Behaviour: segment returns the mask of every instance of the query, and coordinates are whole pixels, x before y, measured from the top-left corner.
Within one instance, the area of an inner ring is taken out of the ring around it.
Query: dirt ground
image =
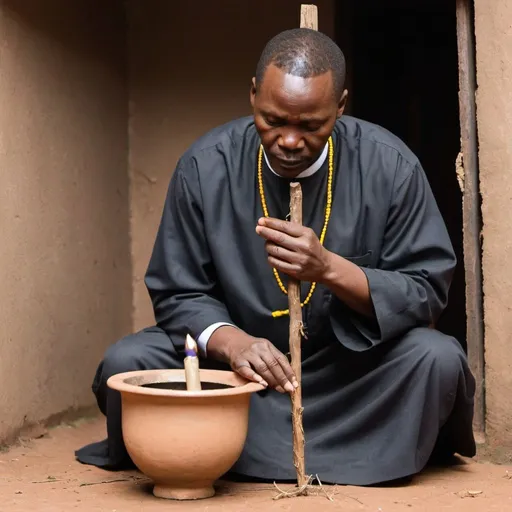
[[[498,466],[466,460],[450,468],[430,469],[407,486],[394,488],[324,487],[325,492],[332,497],[332,502],[323,494],[305,497],[274,500],[278,492],[272,485],[262,485],[219,483],[216,497],[196,502],[174,502],[152,497],[150,482],[138,472],[108,472],[82,465],[74,460],[73,451],[83,444],[101,438],[104,434],[104,421],[93,419],[51,429],[41,438],[23,443],[0,454],[0,511],[57,512],[61,511],[144,512],[179,510],[192,512],[291,511],[303,512],[315,510],[354,512],[364,511],[377,512],[423,511],[512,512],[512,467]]]

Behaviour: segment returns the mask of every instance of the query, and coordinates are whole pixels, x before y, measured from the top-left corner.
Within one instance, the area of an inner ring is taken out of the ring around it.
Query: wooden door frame
[[[486,419],[485,392],[485,367],[482,270],[481,256],[482,252],[481,241],[482,224],[479,185],[478,142],[476,111],[476,71],[475,48],[474,11],[473,0],[456,0],[458,58],[459,72],[459,108],[461,135],[461,151],[457,160],[456,170],[463,195],[463,235],[464,263],[466,283],[466,303],[467,347],[469,363],[476,381],[474,424],[475,435],[479,443],[485,442],[485,423]]]

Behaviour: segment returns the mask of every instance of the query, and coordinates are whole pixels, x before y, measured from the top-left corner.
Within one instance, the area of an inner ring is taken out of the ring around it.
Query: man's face
[[[255,79],[251,91],[251,102],[254,112],[255,125],[270,163],[274,171],[285,177],[293,178],[309,167],[319,156],[332,132],[337,117],[342,115],[346,101],[347,91],[338,102],[333,93],[333,81],[331,72],[311,78],[302,78],[288,74],[271,64],[267,69],[259,88],[255,88]]]

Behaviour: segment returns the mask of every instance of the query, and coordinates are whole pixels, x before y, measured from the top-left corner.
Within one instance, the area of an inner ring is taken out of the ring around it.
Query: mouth
[[[303,167],[308,163],[304,160],[300,159],[285,159],[277,157],[276,158],[277,162],[278,161],[280,167],[287,170],[295,170],[299,168]]]

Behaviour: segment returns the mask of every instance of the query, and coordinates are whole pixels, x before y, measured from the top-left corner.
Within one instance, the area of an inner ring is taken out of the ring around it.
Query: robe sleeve
[[[331,318],[333,329],[339,341],[352,350],[361,351],[401,336],[416,327],[428,327],[434,325],[447,304],[448,294],[456,264],[456,257],[446,227],[423,170],[418,163],[401,178],[397,177],[392,196],[379,259],[375,268],[362,268],[367,278],[376,319],[368,319],[348,309],[337,299],[333,300]]]
[[[152,302],[157,325],[167,333],[178,351],[183,351],[186,334],[190,334],[196,339],[211,325],[219,322],[233,324],[216,282],[216,275],[204,229],[202,199],[196,159],[180,160],[171,179],[157,236],[146,274],[145,283]]]

